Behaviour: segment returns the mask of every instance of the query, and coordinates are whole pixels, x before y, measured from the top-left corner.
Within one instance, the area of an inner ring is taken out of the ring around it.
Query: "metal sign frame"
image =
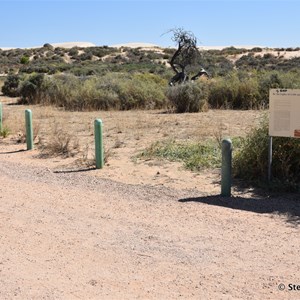
[[[269,89],[269,136],[268,159],[268,181],[271,182],[272,172],[272,157],[273,137],[277,136],[282,137],[296,138],[300,138],[300,89]]]

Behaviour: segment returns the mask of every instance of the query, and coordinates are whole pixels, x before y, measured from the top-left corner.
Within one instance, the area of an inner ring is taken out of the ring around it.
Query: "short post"
[[[2,127],[3,129],[2,122],[3,118],[2,109],[2,104],[0,101],[0,134],[2,131]]]
[[[32,113],[30,109],[26,109],[28,110],[25,110],[25,114],[26,138],[27,150],[32,150],[33,148],[33,136],[32,119]]]
[[[269,136],[269,140],[268,155],[268,181],[270,184],[272,177],[272,149],[273,145],[272,147],[273,141],[272,136]]]
[[[96,164],[96,168],[99,169],[103,168],[104,164],[104,159],[103,140],[103,131],[102,126],[103,128],[102,120],[98,119],[97,118],[94,122],[94,126],[95,144],[95,152]]]
[[[232,143],[230,139],[224,139],[222,142],[222,157],[221,178],[221,196],[228,197],[232,196],[231,195],[231,185],[232,157]]]

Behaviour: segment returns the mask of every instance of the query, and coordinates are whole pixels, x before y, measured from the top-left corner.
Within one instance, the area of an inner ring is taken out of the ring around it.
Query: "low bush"
[[[20,87],[20,94],[21,98],[19,102],[21,103],[32,104],[36,104],[41,102],[41,100],[43,92],[43,87],[44,75],[42,74],[33,74],[23,81]]]
[[[27,56],[25,55],[21,57],[20,62],[22,64],[28,64],[30,60],[31,59]]]
[[[19,96],[19,89],[18,89],[20,81],[20,77],[17,75],[8,75],[1,89],[3,95],[11,97],[15,97]]]
[[[213,81],[210,87],[209,91],[208,102],[211,108],[215,108],[217,109],[221,108],[225,109],[229,108],[233,108],[233,102],[236,102],[236,98],[238,94],[238,91],[239,81],[237,77],[238,76],[230,77],[229,76],[224,78],[220,77]]]
[[[174,106],[176,113],[195,112],[206,111],[208,108],[207,102],[208,92],[207,85],[200,82],[188,82],[174,86],[168,88],[167,92],[167,96],[170,102]]]
[[[269,99],[269,90],[272,88],[300,88],[300,80],[299,71],[284,72],[274,71],[253,71],[251,72],[241,70],[229,72],[226,76],[214,78],[209,85],[209,90],[208,103],[211,108],[249,109],[260,109],[268,107]]]
[[[73,75],[55,75],[51,77],[43,77],[43,83],[37,87],[31,77],[27,80],[23,82],[21,90],[22,97],[22,101],[33,104],[37,103],[48,104],[52,104],[66,109],[75,111],[90,110],[99,110],[120,109],[124,110],[131,109],[152,109],[165,107],[167,102],[164,92],[167,81],[154,74],[139,74],[129,75],[108,73],[107,75],[103,76],[77,77]]]
[[[259,126],[255,128],[242,140],[241,145],[234,156],[233,163],[233,168],[235,176],[249,181],[253,181],[260,184],[266,182],[268,170],[268,148],[269,144],[268,125],[268,120],[266,116],[261,122]],[[272,171],[273,179],[277,184],[277,188],[284,188],[293,189],[300,184],[300,139],[277,137],[273,137],[273,154]]]
[[[140,108],[149,109],[155,109],[165,107],[167,102],[164,91],[165,91],[166,81],[162,79],[158,76],[153,74],[134,74],[132,77],[126,80],[122,80],[118,88],[118,94],[120,101],[121,109],[124,110]]]

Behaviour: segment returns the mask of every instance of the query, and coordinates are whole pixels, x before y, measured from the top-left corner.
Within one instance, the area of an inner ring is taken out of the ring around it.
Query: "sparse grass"
[[[26,132],[25,125],[23,119],[22,121],[17,118],[14,120],[17,122],[13,122],[13,120],[9,119],[8,122],[10,124],[9,127],[10,129],[11,127],[10,134],[14,135],[13,140],[17,143],[26,143]],[[38,136],[40,131],[40,125],[38,122],[34,122],[33,127],[33,140],[36,141],[38,140]]]
[[[104,147],[104,163],[106,164],[108,163],[110,158],[113,156],[113,152],[112,148]]]
[[[80,148],[78,140],[72,135],[66,132],[60,127],[55,123],[52,133],[48,138],[46,142],[42,140],[40,140],[41,157],[51,157],[60,156],[64,158],[76,156],[75,155],[79,152]]]
[[[219,144],[212,140],[200,143],[201,142],[178,142],[173,140],[169,140],[165,142],[157,142],[153,144],[139,155],[140,158],[152,158],[157,157],[164,158],[171,161],[179,161],[183,162],[185,167],[190,170],[194,171],[198,171],[202,169],[213,168],[219,168],[221,165],[221,150]]]
[[[124,111],[71,112],[57,107],[36,105],[32,106],[8,105],[5,108],[5,125],[10,128],[13,136],[25,129],[24,114],[24,109],[31,109],[33,113],[33,125],[40,127],[38,135],[40,143],[35,149],[40,149],[41,157],[50,158],[47,163],[55,169],[66,170],[79,170],[89,168],[93,169],[95,165],[94,156],[94,150],[93,121],[97,118],[101,118],[104,125],[105,162],[106,166],[105,172],[101,172],[101,176],[109,178],[118,177],[120,181],[127,177],[129,182],[140,183],[140,172],[147,175],[149,164],[141,159],[137,159],[135,165],[132,158],[143,149],[147,149],[157,141],[166,141],[159,143],[161,147],[172,140],[181,145],[206,143],[205,140],[210,139],[214,147],[218,147],[218,141],[225,135],[234,136],[245,135],[248,129],[258,122],[258,116],[263,113],[259,111],[245,111],[211,110],[207,112],[190,114],[173,114],[162,110],[142,111],[144,110]],[[71,141],[66,140],[70,150],[66,151],[56,150],[67,147],[54,146],[55,151],[46,151],[48,146],[55,132],[55,125],[70,136]],[[154,169],[155,174],[160,167],[172,174],[178,169],[178,164],[165,164],[163,159],[168,159],[160,156],[159,167]],[[201,165],[189,158],[189,163],[185,163],[182,157],[187,154],[178,155],[177,160],[189,168],[201,172]],[[143,182],[153,184],[151,177],[144,177]],[[191,183],[194,179],[194,174],[190,174]],[[182,153],[192,153],[181,149]],[[226,124],[225,127],[220,128],[220,124]],[[236,149],[236,142],[232,141],[235,149]],[[177,156],[173,154],[173,161]],[[221,166],[218,161],[216,167]],[[80,144],[80,150],[76,145]],[[12,137],[10,142],[14,142]],[[139,139],[136,139],[138,133]]]
[[[21,114],[17,113],[14,114],[9,112],[5,108],[5,114],[3,119],[5,124],[4,129],[6,126],[7,130],[5,131],[8,131],[7,136],[10,135],[12,136],[12,140],[17,143],[23,143],[26,141],[25,126],[25,122],[24,118],[21,118]]]
[[[156,142],[154,143],[140,154],[139,153],[139,158],[147,159],[151,159],[155,157],[162,158],[166,159],[170,161],[176,161],[183,162],[185,168],[194,171],[200,171],[204,169],[212,169],[221,167],[222,153],[221,146],[222,140],[216,139],[209,139],[205,141],[201,142],[188,141],[184,142],[180,142],[173,140],[169,140],[161,142]],[[241,146],[241,137],[235,137],[231,139],[235,150],[239,149]]]
[[[0,90],[1,92],[2,86],[3,86],[6,79],[6,77],[4,77],[0,76]],[[0,93],[0,94],[1,94],[2,93]]]
[[[9,128],[5,126],[4,125],[0,132],[0,136],[4,138],[8,137],[11,132]]]

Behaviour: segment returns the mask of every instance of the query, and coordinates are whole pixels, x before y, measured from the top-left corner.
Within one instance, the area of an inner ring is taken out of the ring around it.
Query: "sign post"
[[[268,171],[268,180],[271,181],[272,150],[272,137],[278,136],[279,137],[287,137],[300,138],[300,89],[270,89],[269,98],[269,110],[270,114],[269,121],[269,148]]]
[[[269,140],[268,157],[268,182],[271,182],[272,172],[272,145],[273,141],[272,136],[269,136]]]

